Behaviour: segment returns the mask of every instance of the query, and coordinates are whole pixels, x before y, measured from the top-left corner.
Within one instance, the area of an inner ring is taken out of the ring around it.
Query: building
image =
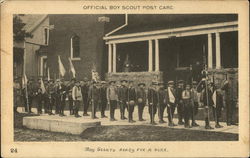
[[[92,70],[97,71],[101,79],[104,79],[104,75],[107,71],[107,65],[108,57],[107,53],[108,49],[104,42],[103,37],[105,34],[119,26],[124,20],[124,15],[110,15],[88,14],[84,14],[72,15],[69,14],[65,15],[49,15],[50,23],[53,27],[50,31],[50,36],[48,50],[48,66],[50,70],[50,76],[54,78],[58,78],[59,76],[58,55],[60,57],[66,71],[64,78],[69,81],[73,77],[69,70],[70,69],[69,60],[71,60],[74,67],[76,71],[76,78],[81,80],[85,77],[91,80],[91,74]]]
[[[13,52],[13,70],[14,76],[20,77],[25,73],[28,79],[32,78],[36,79],[41,76],[45,76],[43,75],[46,74],[47,68],[47,49],[49,38],[49,30],[50,28],[48,15],[34,15],[29,14],[25,15],[17,15],[15,16],[20,16],[20,18],[25,25],[23,28],[26,32],[32,33],[32,37],[28,37],[23,40],[19,41],[14,40],[13,47],[14,45]]]
[[[191,81],[190,72],[190,68],[197,62],[206,64],[208,68],[210,79],[217,83],[219,83],[228,76],[228,69],[234,69],[234,74],[233,76],[237,82],[238,70],[238,18],[236,14],[189,14],[182,15],[156,14],[147,15],[145,14],[135,14],[133,15],[128,15],[127,22],[123,26],[109,34],[108,34],[103,38],[108,46],[108,72],[106,76],[107,81],[109,79],[118,80],[125,78],[136,81],[142,81],[148,84],[153,80],[160,81],[176,80],[181,79],[188,81]]]

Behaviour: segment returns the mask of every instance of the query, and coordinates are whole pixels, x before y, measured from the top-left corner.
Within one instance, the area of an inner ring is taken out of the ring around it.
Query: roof
[[[168,29],[198,25],[215,23],[222,22],[238,21],[238,17],[237,14],[129,14],[128,17],[128,25],[123,28],[112,34],[109,36],[118,35],[129,34],[131,33],[144,32],[157,30]]]
[[[33,32],[37,27],[42,22],[46,19],[48,15],[46,14],[25,14],[24,16],[20,16],[21,20],[22,18],[23,23],[27,24],[24,26],[24,30],[26,30],[28,32]]]

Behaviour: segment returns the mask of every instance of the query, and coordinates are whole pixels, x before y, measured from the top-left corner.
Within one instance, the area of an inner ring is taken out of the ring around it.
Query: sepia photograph
[[[1,74],[1,157],[108,157],[249,157],[249,151],[249,3],[243,0],[239,1],[194,1],[190,0],[178,1],[170,1],[158,0],[153,2],[149,0],[128,0],[124,1],[104,0],[76,0],[72,1],[62,0],[57,1],[37,0],[7,0],[0,2],[1,22],[1,54],[0,58]]]
[[[238,14],[119,14],[67,14],[63,15],[51,14],[15,14],[13,18],[13,39],[14,115],[14,141],[238,141],[238,136]]]

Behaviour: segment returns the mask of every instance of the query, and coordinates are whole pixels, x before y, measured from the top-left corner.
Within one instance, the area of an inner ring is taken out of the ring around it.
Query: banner
[[[42,91],[42,93],[43,95],[46,91],[44,83],[42,77],[41,80],[41,85],[40,86],[42,87],[40,87]]]
[[[73,64],[70,58],[68,58],[69,60],[70,66],[70,70],[72,73],[74,79],[76,76],[76,72]]]
[[[66,72],[64,67],[61,61],[60,56],[58,56],[59,70],[59,74],[63,77],[64,76]]]

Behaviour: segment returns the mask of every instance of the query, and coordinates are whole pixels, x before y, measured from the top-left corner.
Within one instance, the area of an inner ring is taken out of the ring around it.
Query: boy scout
[[[183,104],[184,108],[184,114],[185,128],[191,128],[190,123],[191,122],[189,122],[191,118],[192,104],[190,86],[188,83],[185,88],[185,90],[183,90],[182,95]]]
[[[199,126],[195,121],[195,116],[196,116],[198,112],[199,102],[199,98],[197,88],[197,82],[195,81],[192,82],[191,95],[193,104],[191,113],[192,121],[192,126],[194,127]]]
[[[58,104],[59,102],[58,107],[59,105],[58,110],[60,116],[65,116],[64,113],[64,109],[66,102],[66,91],[67,89],[66,84],[63,78],[59,81],[57,88],[58,98]]]
[[[90,86],[88,96],[88,100],[90,101],[91,109],[91,117],[92,119],[96,119],[99,117],[96,117],[96,110],[98,106],[99,108],[100,100],[100,91],[97,84],[98,84],[97,82],[93,80],[92,82],[92,86]]]
[[[138,85],[139,87],[136,93],[137,99],[138,111],[139,121],[145,121],[143,118],[143,110],[145,106],[147,98],[145,88],[145,83],[139,83]]]
[[[158,111],[159,123],[167,123],[163,120],[163,116],[166,105],[166,96],[165,92],[166,93],[164,88],[164,84],[165,83],[161,82],[159,84],[158,94],[157,92],[158,98]]]
[[[154,117],[157,111],[158,98],[157,95],[157,84],[159,83],[155,82],[152,82],[152,84],[150,88],[149,86],[148,93],[148,97],[147,95],[149,107],[150,121],[151,124],[154,125],[156,124],[154,120]]]
[[[89,88],[90,86],[88,82],[88,78],[85,77],[83,80],[81,87],[82,94],[83,98],[83,116],[89,116],[88,112],[87,114],[89,106],[88,101],[88,94]]]
[[[184,82],[183,80],[179,80],[178,83],[176,90],[176,97],[177,105],[178,119],[178,123],[179,125],[183,125],[184,124],[183,119],[184,110],[182,98],[182,92],[184,89]]]
[[[21,103],[21,95],[22,97],[21,90],[21,86],[19,82],[19,78],[17,77],[15,77],[14,82],[14,112],[17,113],[19,112],[17,112],[17,108]]]
[[[127,103],[128,107],[128,116],[129,120],[127,120],[131,123],[132,123],[136,122],[133,120],[133,115],[134,109],[136,98],[136,91],[134,86],[133,85],[133,81],[129,81],[128,92],[128,105]]]
[[[72,97],[74,104],[74,113],[75,117],[82,117],[78,114],[80,106],[80,105],[82,101],[82,94],[81,92],[80,81],[76,81],[75,85],[72,90]]]
[[[107,96],[106,92],[107,92],[106,82],[104,81],[101,82],[100,92],[100,96],[101,102],[100,104],[101,118],[107,118],[107,116],[105,116],[105,112],[107,104],[107,99],[106,95]]]
[[[55,90],[54,80],[52,78],[49,82],[48,88],[48,92],[49,102],[48,107],[49,115],[54,115],[52,111],[53,107],[55,104],[55,98],[56,100],[55,93],[56,93]]]
[[[116,106],[117,108],[118,97],[118,93],[117,88],[115,84],[115,81],[110,81],[110,83],[109,81],[110,85],[107,89],[107,101],[110,108],[110,121],[116,121],[115,117],[114,119],[115,112]]]
[[[174,81],[168,81],[168,86],[166,90],[166,102],[167,106],[168,118],[169,123],[167,124],[170,126],[175,126],[174,122],[173,121],[174,112],[175,112],[176,103],[177,99],[176,101],[176,95],[174,87]]]
[[[128,119],[125,116],[125,109],[127,108],[128,102],[128,89],[126,83],[127,85],[127,81],[126,80],[122,80],[121,82],[121,86],[118,90],[118,98],[120,106],[120,114],[121,120]]]

